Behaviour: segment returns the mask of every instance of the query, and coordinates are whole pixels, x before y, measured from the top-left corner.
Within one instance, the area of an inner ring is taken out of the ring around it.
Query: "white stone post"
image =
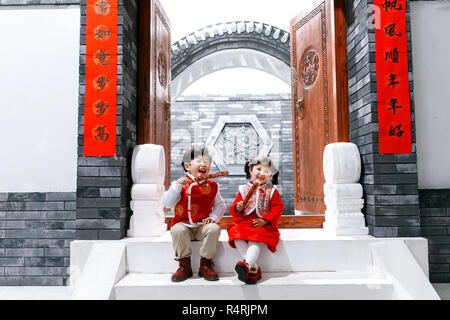
[[[362,185],[359,182],[361,171],[361,162],[359,152],[355,144],[340,142],[326,145],[323,157],[323,170],[325,178],[324,190],[326,210],[325,213],[325,221],[323,225],[325,230],[335,235],[364,235],[368,234],[368,229],[365,225],[364,216],[361,211],[364,205]]]
[[[164,185],[165,171],[165,158],[164,149],[161,145],[147,144],[135,146],[132,156],[131,172],[132,176],[133,184],[131,191],[131,199],[130,206],[133,212],[130,221],[130,226],[128,233],[128,237],[153,237],[160,236],[168,229],[165,220],[162,199],[165,189]]]

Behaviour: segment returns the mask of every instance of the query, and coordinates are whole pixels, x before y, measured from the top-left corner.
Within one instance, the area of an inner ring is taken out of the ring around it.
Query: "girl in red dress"
[[[229,210],[234,219],[227,228],[230,246],[237,249],[243,259],[237,262],[235,269],[238,275],[238,279],[248,284],[255,284],[261,277],[261,268],[255,263],[260,253],[265,247],[272,252],[275,252],[280,236],[277,225],[283,211],[283,204],[279,193],[275,186],[278,182],[278,177],[279,173],[276,169],[272,160],[267,157],[258,157],[258,158],[247,161],[244,168],[247,179],[251,179],[248,184],[239,186],[239,191],[234,201]],[[259,183],[259,185],[246,204],[244,200],[251,189],[254,183]]]

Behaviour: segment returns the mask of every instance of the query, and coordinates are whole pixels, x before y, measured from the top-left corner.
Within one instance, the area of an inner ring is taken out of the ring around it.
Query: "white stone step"
[[[263,251],[257,261],[267,279],[262,282],[269,285],[279,278],[294,277],[298,274],[330,276],[343,275],[348,272],[365,273],[380,270],[380,262],[374,264],[373,251],[373,245],[382,241],[389,250],[394,243],[401,243],[405,246],[402,250],[410,252],[412,258],[410,264],[400,271],[404,273],[411,269],[411,265],[418,264],[419,268],[415,268],[416,272],[410,276],[418,280],[417,273],[421,272],[423,281],[427,281],[428,271],[428,261],[427,240],[423,238],[376,238],[368,235],[346,236],[335,236],[322,229],[280,229],[281,237],[276,253],[272,253],[267,250]],[[124,247],[127,279],[133,279],[134,274],[147,274],[146,277],[155,278],[157,283],[166,283],[168,287],[173,288],[169,276],[178,269],[178,264],[174,259],[171,236],[169,231],[158,237],[133,237],[120,240],[76,240],[71,242],[70,284],[76,288],[81,275],[86,272],[85,267],[90,259],[96,260],[89,265],[95,265],[95,269],[103,269],[105,261],[90,253],[95,244],[109,244],[122,243]],[[225,277],[217,283],[208,283],[209,286],[232,282],[235,263],[241,259],[236,249],[231,248],[228,244],[228,238],[226,230],[222,230],[218,249],[214,258],[215,270]],[[192,244],[193,249],[192,266],[195,273],[199,270],[199,249],[201,242],[195,240]],[[205,279],[189,279],[186,284],[205,283]],[[392,278],[386,277],[389,267],[380,278],[395,280],[398,276]],[[358,284],[350,283],[349,286],[356,286],[356,291],[359,295]],[[306,285],[301,280],[299,285]],[[276,281],[273,288],[278,288]],[[244,288],[245,292],[253,290]],[[401,288],[402,284],[393,287]],[[126,283],[125,278],[121,285]],[[315,288],[321,287],[316,284]]]
[[[358,236],[362,241],[355,241],[355,237],[330,236],[323,232],[318,235],[316,230],[312,233],[307,230],[291,229],[282,229],[280,241],[275,254],[265,249],[261,254],[257,262],[268,272],[291,272],[314,271],[359,270],[366,270],[371,264],[371,258],[369,244],[372,238],[368,236]],[[126,238],[128,268],[126,273],[165,273],[175,271],[179,265],[174,259],[174,252],[169,231],[157,238]],[[234,272],[235,263],[242,259],[236,249],[231,248],[228,243],[228,233],[222,229],[216,254],[213,259],[217,272]],[[190,243],[193,251],[191,258],[193,268],[198,269],[200,258],[199,251],[201,245],[201,241],[194,241]]]
[[[262,278],[257,284],[249,285],[238,280],[236,273],[221,273],[219,281],[207,281],[199,277],[194,272],[194,276],[182,282],[174,282],[170,280],[171,274],[145,274],[132,273],[127,275],[115,285],[115,300],[162,300],[166,299],[213,300],[246,300],[250,299],[261,300],[318,299],[322,300],[357,299],[369,300],[384,299],[393,299],[393,287],[391,282],[371,273],[350,271],[328,272],[284,272],[268,273],[263,271]]]
[[[332,235],[321,229],[280,229],[281,237],[276,253],[272,253],[268,250],[264,250],[258,258],[258,262],[266,272],[294,272],[354,270],[366,271],[372,264],[370,244],[379,239],[367,235],[349,236],[340,236]],[[127,258],[127,273],[163,273],[174,272],[179,265],[174,259],[174,252],[170,232],[166,231],[161,237],[151,238],[136,237],[120,240],[126,242]],[[216,255],[213,259],[216,271],[224,273],[229,272],[234,272],[235,263],[242,259],[238,254],[237,250],[230,247],[228,243],[228,235],[226,230],[222,230]],[[199,255],[200,241],[192,241],[193,254],[191,258],[193,268],[198,269],[200,259]]]

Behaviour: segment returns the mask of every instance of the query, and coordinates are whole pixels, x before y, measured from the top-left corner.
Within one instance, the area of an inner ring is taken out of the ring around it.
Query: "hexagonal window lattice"
[[[215,127],[212,130],[206,142],[206,144],[216,164],[220,171],[228,170],[231,175],[244,175],[243,168],[246,160],[259,156],[267,156],[272,148],[273,144],[267,133],[255,115],[240,115],[238,116],[220,116]]]

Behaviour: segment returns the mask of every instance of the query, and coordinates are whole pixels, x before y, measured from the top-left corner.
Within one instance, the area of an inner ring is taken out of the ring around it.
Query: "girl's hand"
[[[243,203],[245,202],[241,201],[237,203],[236,207],[236,211],[239,212],[243,211],[244,207]]]
[[[186,177],[182,177],[176,181],[178,182],[176,183],[183,185],[184,185],[189,182],[189,179]]]
[[[260,218],[256,219],[253,219],[253,226],[256,227],[262,227],[268,224],[269,222],[269,221],[265,219],[261,219]]]

